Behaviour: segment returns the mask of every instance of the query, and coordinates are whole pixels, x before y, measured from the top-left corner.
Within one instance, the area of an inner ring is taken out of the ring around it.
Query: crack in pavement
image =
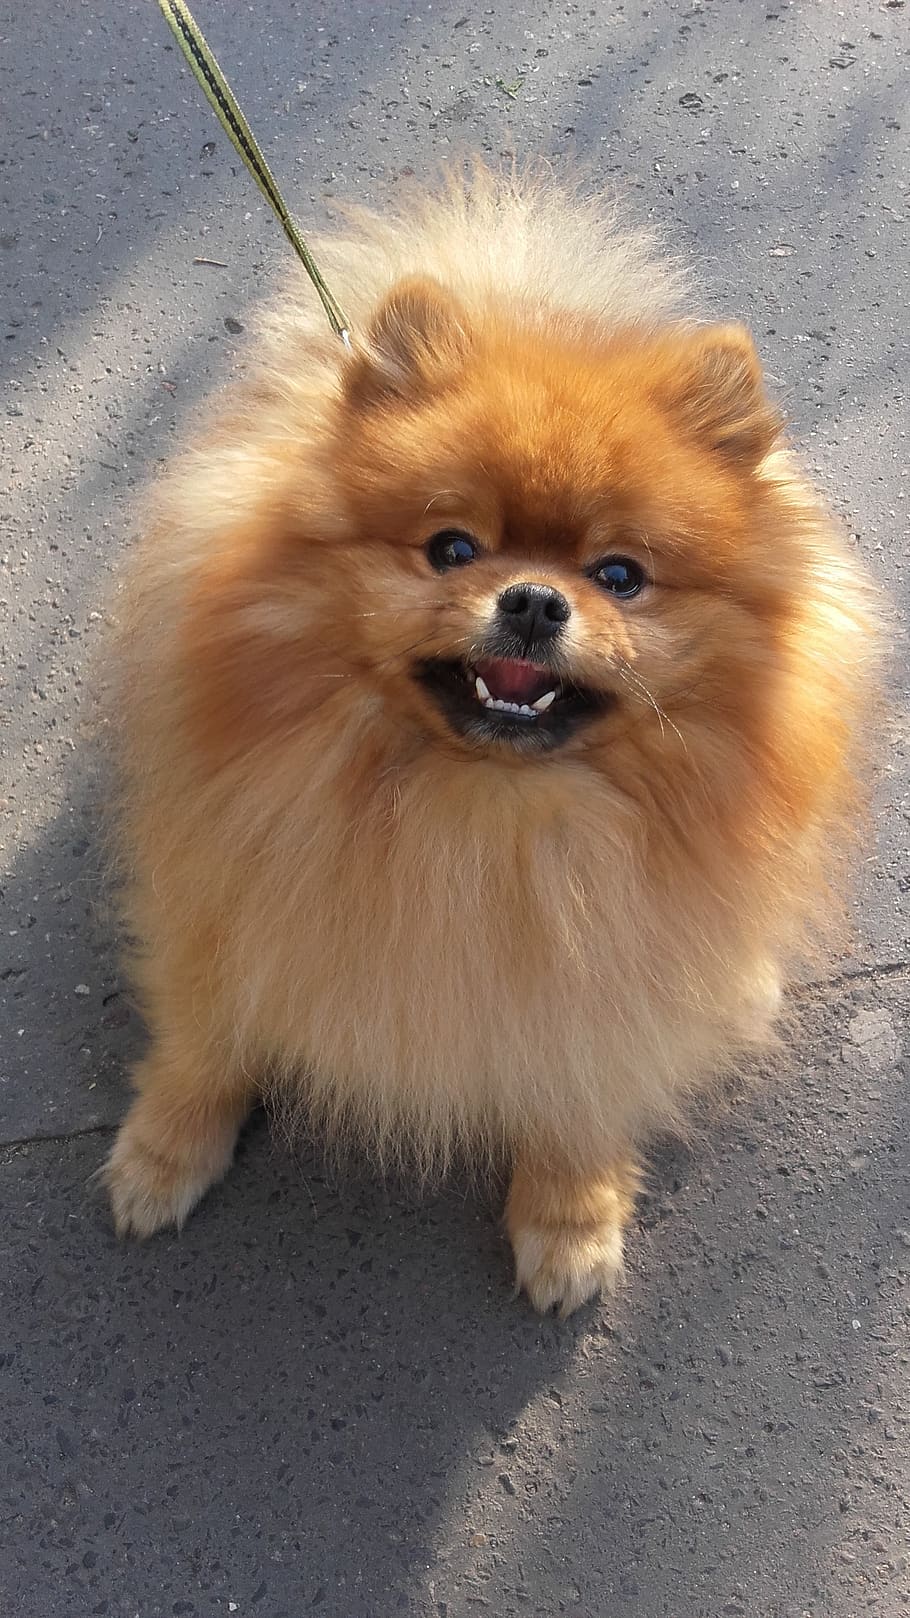
[[[69,1141],[92,1136],[112,1133],[119,1128],[119,1121],[115,1123],[102,1123],[86,1126],[62,1133],[38,1133],[6,1139],[0,1139],[0,1151],[34,1144],[61,1144]]]
[[[891,962],[875,963],[848,969],[833,976],[811,981],[802,985],[794,986],[789,992],[795,997],[803,996],[852,982],[885,980],[900,976],[910,970],[910,960],[897,960]]]

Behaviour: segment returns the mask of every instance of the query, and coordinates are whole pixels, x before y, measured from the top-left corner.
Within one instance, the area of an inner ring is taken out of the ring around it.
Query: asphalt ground
[[[249,1613],[259,1618],[568,1614],[573,1618],[901,1618],[910,1613],[908,918],[907,499],[909,9],[903,4],[715,0],[691,5],[370,5],[197,3],[200,17],[298,214],[322,223],[337,199],[382,203],[397,179],[470,147],[584,161],[696,263],[717,313],[749,322],[805,459],[895,604],[896,635],[876,841],[860,874],[853,952],[803,995],[789,1048],[757,1085],[751,1073],[689,1148],[657,1148],[622,1297],[559,1324],[509,1300],[509,1258],[488,1199],[456,1183],[425,1198],[355,1162],[330,1174],[317,1146],[292,1152],[254,1121],[233,1174],[177,1236],[121,1247],[91,1179],[126,1103],[125,1069],[141,1045],[104,903],[97,825],[105,788],[89,672],[139,488],[181,441],[199,401],[229,375],[252,307],[284,269],[289,248],[198,93],[153,3],[7,4],[0,5],[0,685],[0,1174],[0,1433],[0,1613],[15,1618]]]

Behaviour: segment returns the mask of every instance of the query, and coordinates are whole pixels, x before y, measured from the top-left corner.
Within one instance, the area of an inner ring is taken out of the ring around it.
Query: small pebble
[[[75,986],[74,992],[77,996],[84,997],[89,996],[91,991],[88,985],[83,983],[80,983]]]

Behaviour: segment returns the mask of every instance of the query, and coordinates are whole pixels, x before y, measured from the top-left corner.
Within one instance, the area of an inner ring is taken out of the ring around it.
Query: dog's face
[[[350,358],[319,453],[307,464],[291,434],[275,441],[292,508],[274,499],[274,464],[262,475],[261,515],[231,537],[201,583],[189,647],[199,724],[212,757],[239,756],[268,737],[303,737],[322,752],[349,715],[378,761],[426,747],[465,759],[492,758],[511,768],[580,758],[629,798],[681,802],[688,770],[692,813],[709,780],[713,802],[726,793],[734,819],[756,768],[770,785],[823,774],[837,736],[819,720],[810,685],[792,677],[794,645],[813,660],[813,637],[837,633],[822,613],[809,631],[803,605],[819,593],[815,545],[780,485],[760,470],[779,433],[749,336],[736,327],[619,332],[606,341],[581,332],[567,317],[508,319],[469,316],[435,283],[404,282],[379,309],[363,349]]]
[[[335,460],[357,541],[346,552],[337,589],[347,605],[349,635],[398,722],[419,728],[445,746],[521,760],[558,750],[591,754],[646,707],[669,719],[679,697],[698,691],[706,704],[756,701],[752,683],[769,648],[777,602],[794,588],[786,560],[756,534],[757,465],[771,447],[777,430],[750,341],[739,328],[713,328],[657,338],[627,333],[592,349],[564,325],[533,331],[490,323],[477,329],[440,288],[418,281],[396,290],[375,319],[369,352],[352,361],[343,397]]]

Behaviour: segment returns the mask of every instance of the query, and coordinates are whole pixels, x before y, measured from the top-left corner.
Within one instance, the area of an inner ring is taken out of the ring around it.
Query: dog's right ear
[[[374,313],[363,347],[356,347],[345,374],[345,394],[352,403],[366,407],[388,401],[415,401],[438,389],[462,366],[469,347],[468,319],[465,311],[453,293],[432,278],[405,279],[394,286]]]

